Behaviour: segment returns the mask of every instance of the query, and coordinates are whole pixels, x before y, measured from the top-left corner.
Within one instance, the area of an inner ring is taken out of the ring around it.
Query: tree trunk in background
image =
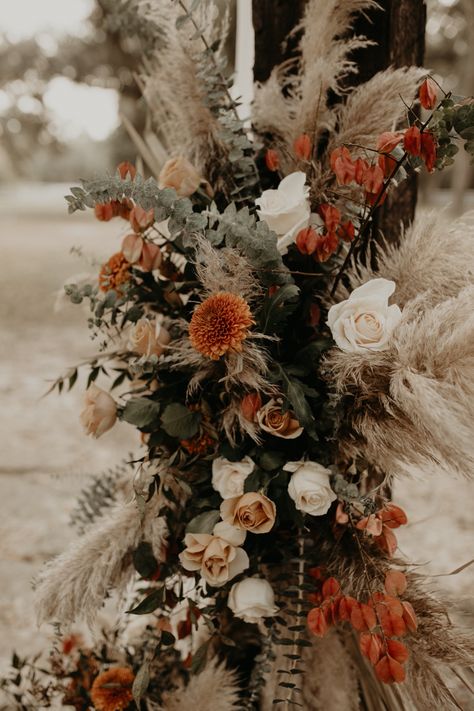
[[[377,72],[390,66],[398,67],[423,64],[425,41],[426,6],[424,0],[379,0],[382,10],[372,10],[360,16],[355,25],[354,33],[364,35],[377,42],[376,46],[357,52],[354,58],[359,67],[359,73],[353,81],[360,83],[368,80]],[[285,38],[301,17],[306,0],[253,0],[253,20],[255,32],[255,55],[254,76],[257,81],[263,81],[268,78],[274,65],[291,55],[293,46],[291,41],[283,48]],[[409,224],[414,216],[417,198],[417,177],[412,176],[390,195],[383,207],[379,210],[376,227],[391,241],[397,240],[400,233],[400,223]]]
[[[423,64],[425,47],[426,6],[424,0],[379,0],[382,10],[371,10],[366,17],[361,16],[355,27],[355,34],[362,34],[377,42],[377,46],[357,52],[355,58],[359,67],[359,73],[354,80],[358,84],[368,80],[376,73],[390,66],[397,67]],[[376,231],[380,230],[389,242],[397,241],[400,235],[400,224],[408,225],[414,218],[417,200],[418,181],[415,173],[398,188],[392,191],[383,207],[378,212],[375,227]],[[408,103],[411,97],[403,97]]]
[[[291,55],[294,44],[291,40],[286,43],[286,38],[302,16],[305,0],[252,0],[252,12],[255,35],[255,52],[254,75],[255,81],[265,81],[269,76],[274,66],[279,64]]]

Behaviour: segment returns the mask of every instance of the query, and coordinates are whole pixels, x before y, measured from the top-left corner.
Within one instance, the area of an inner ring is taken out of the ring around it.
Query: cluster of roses
[[[309,596],[311,602],[317,605],[309,611],[307,618],[308,627],[317,636],[323,637],[332,626],[340,622],[349,622],[359,635],[359,644],[361,652],[372,664],[379,679],[385,683],[403,682],[405,678],[405,671],[402,665],[408,660],[409,652],[404,643],[395,638],[403,637],[409,632],[415,632],[417,628],[416,614],[411,604],[400,599],[407,586],[406,576],[400,571],[390,569],[385,576],[383,591],[369,592],[367,602],[363,602],[343,593],[339,582],[333,576],[325,579],[324,572],[319,568],[312,568],[310,574],[315,581],[316,591]]]
[[[255,463],[247,456],[239,462],[232,462],[223,457],[217,457],[212,464],[212,486],[223,498],[220,510],[221,521],[215,524],[212,534],[202,533],[187,533],[184,540],[185,548],[179,557],[183,568],[191,572],[199,571],[202,578],[212,587],[221,587],[248,568],[249,564],[248,555],[242,547],[248,534],[266,534],[273,528],[276,518],[276,507],[273,501],[261,492],[251,491],[245,492],[245,481],[255,468]],[[318,463],[306,460],[285,463],[283,470],[291,473],[287,492],[298,510],[313,516],[321,516],[327,513],[336,496],[330,485],[330,471]]]

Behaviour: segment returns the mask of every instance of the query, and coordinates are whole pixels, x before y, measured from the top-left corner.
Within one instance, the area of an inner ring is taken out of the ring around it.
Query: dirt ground
[[[0,235],[0,450],[2,454],[0,470],[0,668],[5,668],[13,648],[21,653],[45,648],[50,632],[47,627],[37,630],[32,607],[31,581],[45,561],[63,550],[75,534],[67,522],[77,494],[90,474],[98,473],[127,455],[138,443],[132,429],[121,423],[97,442],[86,438],[81,431],[78,418],[84,384],[80,382],[71,393],[41,397],[47,388],[47,382],[84,357],[94,353],[94,344],[89,342],[85,316],[82,307],[68,305],[58,312],[54,310],[58,291],[71,275],[89,271],[91,258],[102,261],[119,248],[120,238],[124,233],[124,222],[96,223],[89,213],[68,217],[62,208],[61,189],[52,187],[37,196],[22,188],[15,196],[0,191],[1,230]],[[434,476],[430,481],[403,480],[396,484],[394,498],[408,512],[410,523],[399,536],[401,551],[422,565],[427,575],[445,575],[474,557],[472,549],[472,504],[474,489],[472,483]],[[471,619],[474,566],[458,575],[432,578],[433,586],[443,588],[461,615]],[[73,246],[82,246],[83,258],[69,252]]]

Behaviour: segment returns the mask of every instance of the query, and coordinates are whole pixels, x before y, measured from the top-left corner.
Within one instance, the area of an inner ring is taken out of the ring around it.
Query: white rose
[[[212,483],[213,487],[220,495],[223,499],[227,499],[242,495],[244,492],[244,482],[248,475],[252,473],[255,465],[251,458],[247,456],[239,462],[232,462],[220,456],[214,460],[212,466]]]
[[[236,616],[247,622],[256,623],[263,617],[271,617],[277,614],[278,609],[275,605],[274,593],[272,587],[265,579],[259,578],[246,578],[241,581],[233,585],[228,596],[228,606]]]
[[[389,297],[395,292],[395,282],[386,279],[378,278],[369,281],[353,291],[348,299],[330,308],[327,322],[336,343],[344,352],[364,352],[368,350],[382,351],[387,349],[393,331],[400,321],[402,315],[400,308],[396,305],[388,306]]]
[[[152,320],[145,318],[141,318],[130,330],[128,347],[132,351],[140,355],[148,357],[154,354],[158,356],[162,354],[166,346],[170,341],[170,335],[166,329],[161,325],[158,319]]]
[[[282,255],[287,253],[289,245],[293,243],[299,230],[308,225],[311,213],[308,197],[309,189],[305,184],[306,177],[305,173],[299,171],[290,174],[282,180],[276,190],[272,189],[264,191],[261,196],[255,202],[259,208],[257,212],[261,220],[265,221],[271,230],[277,234],[277,248]]]
[[[116,404],[111,395],[93,383],[89,387],[84,396],[84,408],[80,415],[80,421],[87,435],[92,435],[96,439],[112,428],[116,421],[117,416],[116,409]]]
[[[293,500],[297,509],[314,516],[320,516],[326,514],[329,509],[332,502],[337,498],[334,492],[331,488],[329,479],[330,471],[318,463],[311,461],[288,462],[282,469],[293,472],[288,488],[289,495]]]

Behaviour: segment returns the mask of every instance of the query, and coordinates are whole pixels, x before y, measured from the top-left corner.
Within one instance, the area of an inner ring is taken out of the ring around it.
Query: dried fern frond
[[[336,109],[338,119],[337,124],[337,130],[332,134],[328,147],[328,156],[333,148],[345,144],[357,144],[369,148],[375,148],[377,137],[383,132],[395,129],[406,112],[406,107],[402,99],[411,104],[421,79],[426,75],[426,70],[418,67],[409,67],[397,69],[390,68],[378,73],[367,82],[354,89],[348,97],[346,102]]]
[[[133,575],[133,569],[130,556],[142,540],[148,541],[152,546],[155,557],[161,561],[166,546],[167,528],[165,519],[157,516],[162,504],[161,496],[155,495],[147,505],[143,519],[134,502],[115,507],[106,518],[90,526],[86,533],[67,551],[46,564],[38,579],[35,594],[38,622],[57,621],[66,625],[82,619],[92,627],[105,599],[112,590],[122,591]]]

